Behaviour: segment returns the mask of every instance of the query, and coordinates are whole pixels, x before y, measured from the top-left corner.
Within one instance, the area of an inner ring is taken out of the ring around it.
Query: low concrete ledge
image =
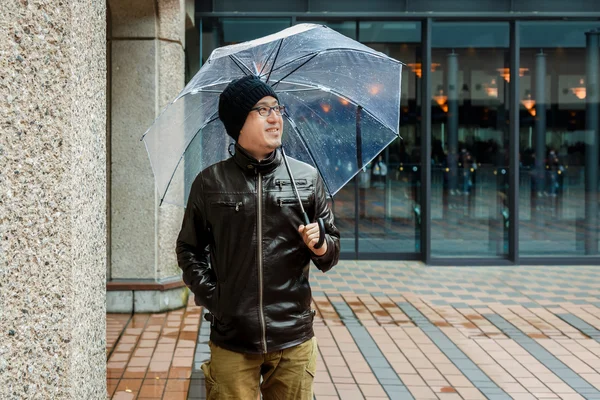
[[[111,281],[107,282],[106,287],[107,292],[110,291],[126,291],[155,290],[163,291],[172,289],[177,288],[184,287],[185,283],[181,280],[174,280],[176,281],[163,282],[163,283],[154,281],[150,282],[138,281]]]
[[[140,282],[113,281],[107,282],[106,293],[106,313],[150,313],[163,312],[184,307],[187,303],[189,293],[188,289],[182,281],[175,281],[163,283],[157,282]]]

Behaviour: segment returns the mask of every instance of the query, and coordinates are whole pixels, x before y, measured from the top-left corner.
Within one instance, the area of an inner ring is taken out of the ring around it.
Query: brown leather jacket
[[[212,315],[211,340],[216,344],[229,350],[247,353],[263,353],[281,350],[301,343],[313,337],[311,302],[311,290],[308,280],[311,259],[323,273],[337,264],[340,250],[339,232],[334,223],[333,215],[328,206],[323,182],[316,169],[302,162],[288,158],[305,210],[313,222],[318,216],[324,219],[326,231],[327,253],[320,257],[315,256],[302,241],[298,228],[304,221],[279,149],[267,159],[259,162],[237,145],[235,155],[202,171],[193,183],[176,248],[179,266],[183,271],[183,280],[195,295],[196,304],[206,307]]]

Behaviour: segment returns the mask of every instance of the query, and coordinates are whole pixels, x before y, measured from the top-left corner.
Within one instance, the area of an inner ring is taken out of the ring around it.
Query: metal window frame
[[[421,203],[420,252],[408,253],[399,252],[381,253],[359,252],[358,218],[355,222],[355,251],[340,254],[341,260],[360,260],[421,261],[428,266],[483,266],[556,265],[600,265],[600,257],[573,256],[557,257],[521,256],[519,250],[519,103],[519,78],[518,74],[520,63],[520,21],[563,21],[568,19],[579,22],[596,21],[600,24],[600,12],[526,12],[517,14],[509,12],[474,13],[470,12],[429,12],[415,13],[393,12],[389,13],[371,12],[320,12],[312,13],[290,12],[196,12],[195,17],[201,22],[196,25],[201,27],[203,18],[290,18],[292,25],[307,20],[352,20],[356,22],[357,40],[359,40],[359,21],[421,21],[422,70],[426,72],[422,76],[421,94],[422,98],[421,109]],[[431,30],[433,21],[508,22],[510,26],[510,69],[511,73],[509,102],[511,110],[509,140],[509,169],[510,173],[509,202],[509,252],[507,258],[477,257],[431,257],[431,112],[431,76],[430,72],[432,43]],[[359,210],[359,197],[355,195],[355,212]],[[358,187],[356,181],[356,194]]]
[[[423,72],[421,82],[421,205],[421,230],[420,234],[421,240],[421,257],[423,262],[428,265],[431,263],[431,174],[432,169],[431,162],[431,146],[432,142],[431,135],[431,119],[432,115],[431,106],[431,91],[432,79],[430,71],[431,69],[432,47],[432,18],[428,18],[421,23],[422,31],[421,41],[422,45],[421,63]]]
[[[501,21],[524,20],[562,20],[566,19],[593,20],[600,18],[600,12],[517,12],[470,12],[466,11],[460,12],[391,12],[270,12],[220,12],[195,12],[196,16],[201,18],[206,17],[219,18],[223,17],[250,18],[277,18],[294,17],[298,19],[320,19],[385,20],[420,20],[424,22],[427,18],[462,21]]]
[[[520,62],[520,26],[519,21],[514,20],[510,22],[510,83],[509,87],[510,93],[509,97],[510,117],[509,156],[509,255],[509,260],[514,264],[519,264],[519,231],[518,227],[519,221],[519,178],[520,174],[519,157],[519,130],[520,126],[519,115],[520,104],[519,99],[519,84],[520,78],[519,74]]]

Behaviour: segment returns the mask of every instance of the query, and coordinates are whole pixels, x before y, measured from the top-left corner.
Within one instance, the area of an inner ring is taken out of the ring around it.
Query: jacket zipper
[[[213,204],[224,207],[235,207],[235,211],[238,212],[243,205],[243,203],[241,202],[218,202]]]
[[[279,207],[281,207],[298,204],[298,202],[297,198],[277,198],[276,202]],[[302,200],[302,202],[305,208],[310,204],[310,200]]]
[[[285,180],[276,179],[274,184],[280,188],[280,190],[285,186],[291,185],[291,181]],[[296,185],[299,186],[306,186],[307,184],[307,180],[305,179],[300,179],[296,180]]]
[[[258,221],[257,226],[258,258],[259,280],[259,307],[262,338],[263,353],[267,353],[266,332],[266,325],[263,308],[263,264],[262,241],[262,177],[261,173],[258,173]]]

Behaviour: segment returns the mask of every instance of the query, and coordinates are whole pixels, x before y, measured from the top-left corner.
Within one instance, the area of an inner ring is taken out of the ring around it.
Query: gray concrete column
[[[546,69],[546,54],[541,51],[536,56],[536,69],[535,74],[534,97],[536,103],[535,108],[536,112],[535,123],[535,151],[536,159],[537,189],[538,192],[543,191],[543,186],[545,170],[546,148],[546,116],[545,91]]]
[[[104,2],[57,1],[3,1],[0,15],[0,93],[0,231],[0,399],[106,399],[105,309],[106,229],[106,19]]]
[[[543,214],[539,209],[542,203],[542,196],[544,191],[546,178],[545,162],[546,156],[546,111],[545,96],[546,68],[547,56],[541,50],[536,56],[535,73],[533,85],[533,98],[536,102],[535,107],[534,141],[535,157],[535,163],[534,176],[532,182],[535,186],[535,190],[531,192],[531,210],[533,223],[536,226],[535,235],[540,238],[545,236],[545,223]]]
[[[598,180],[599,152],[600,148],[599,143],[600,125],[599,121],[600,91],[600,51],[599,47],[600,41],[600,30],[594,30],[586,33],[586,78],[587,82],[586,89],[586,128],[587,132],[585,170],[585,218],[588,229],[585,230],[585,255],[598,254]]]
[[[183,89],[185,76],[184,49],[186,5],[185,0],[160,0],[156,2],[141,0],[126,1],[110,0],[111,26],[110,38],[111,44],[111,197],[110,201],[111,233],[110,269],[112,282],[119,283],[130,282],[133,294],[108,292],[109,309],[117,311],[156,311],[179,307],[185,304],[186,297],[158,289],[153,293],[136,294],[135,284],[166,284],[180,279],[181,273],[177,266],[174,248],[184,209],[167,203],[160,206],[152,172],[144,145],[140,141],[140,137],[169,102]],[[187,293],[185,286],[169,290]],[[182,183],[182,177],[175,180]],[[183,195],[183,184],[180,189]]]
[[[458,190],[458,153],[459,155],[458,142],[459,116],[458,113],[459,107],[458,102],[459,98],[458,94],[459,90],[458,85],[458,56],[454,51],[447,55],[447,82],[446,92],[448,97],[447,101],[448,107],[448,158],[450,162],[449,169],[450,169],[449,186],[449,190]]]

